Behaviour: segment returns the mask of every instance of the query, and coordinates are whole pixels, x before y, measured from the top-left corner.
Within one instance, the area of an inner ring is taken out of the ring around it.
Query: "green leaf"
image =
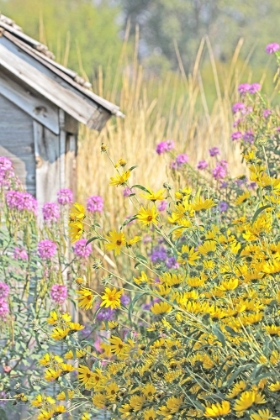
[[[252,363],[248,364],[247,364],[240,367],[234,372],[230,378],[226,383],[225,385],[228,387],[230,387],[238,376],[239,376],[239,374],[245,371],[254,366],[254,364]]]
[[[265,209],[270,208],[271,208],[271,205],[266,205],[264,206],[263,206],[256,211],[252,219],[252,222],[251,223],[253,224],[261,212],[263,212]]]
[[[145,295],[149,295],[149,291],[144,291],[146,292],[138,293],[137,293],[133,300],[131,302],[128,309],[128,315],[130,322],[132,322],[132,318],[131,317],[133,309],[135,304],[139,299]]]
[[[96,236],[91,238],[87,241],[86,246],[95,240],[100,239],[98,240],[102,240],[103,239],[98,236]]]
[[[140,185],[136,184],[138,185],[134,185],[130,188],[132,191],[132,188],[137,188],[142,190],[150,194],[151,194],[151,191],[150,191],[144,187]]]
[[[218,325],[214,324],[216,325],[213,325],[212,330],[213,332],[221,343],[222,343],[222,344],[224,348],[226,346],[226,342],[224,334],[223,334]]]
[[[121,231],[123,227],[130,223],[132,221],[137,219],[137,215],[135,215],[133,216],[128,219],[121,225],[120,230]]]
[[[129,169],[130,172],[134,170],[136,167],[137,169],[137,166],[133,166],[130,168]]]

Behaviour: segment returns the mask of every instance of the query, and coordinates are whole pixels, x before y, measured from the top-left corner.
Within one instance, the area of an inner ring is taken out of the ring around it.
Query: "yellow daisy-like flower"
[[[106,395],[100,393],[96,393],[93,397],[92,400],[93,404],[98,408],[100,409],[104,408],[106,401]]]
[[[41,407],[43,403],[47,402],[49,404],[55,404],[55,400],[51,397],[49,396],[45,396],[41,394],[38,394],[35,399],[31,401],[32,406],[37,407]]]
[[[217,205],[214,203],[212,198],[204,200],[202,197],[198,197],[191,205],[192,209],[196,211],[205,210],[209,209]]]
[[[159,201],[165,200],[164,199],[165,190],[163,189],[161,189],[156,192],[150,191],[149,189],[149,193],[143,194],[142,193],[142,197],[146,199],[154,202]]]
[[[140,236],[136,236],[134,237],[128,241],[127,241],[126,245],[129,247],[133,245],[141,240],[141,237]]]
[[[110,180],[110,185],[113,186],[125,185],[130,176],[130,171],[126,171],[122,173],[124,174],[118,175],[114,176],[116,177],[111,177]]]
[[[143,412],[144,418],[144,420],[155,420],[156,418],[156,413],[154,409],[153,408],[148,410],[147,410]]]
[[[51,311],[50,313],[50,317],[47,319],[47,323],[51,325],[55,325],[58,321],[58,315],[55,311]]]
[[[188,263],[190,265],[196,265],[196,262],[194,262],[200,258],[198,252],[195,252],[193,247],[191,248],[188,246],[183,244],[181,252],[178,259],[178,263],[180,264],[184,264]]]
[[[54,412],[54,410],[42,410],[39,414],[37,418],[37,420],[48,420],[52,419]]]
[[[70,222],[69,225],[69,233],[71,242],[73,243],[79,240],[81,237],[83,233],[84,229],[83,223],[79,221],[75,221],[77,222]]]
[[[39,360],[39,363],[43,366],[47,366],[53,361],[60,363],[64,362],[63,361],[63,359],[59,356],[48,353],[44,355],[42,359]]]
[[[84,326],[78,323],[70,322],[68,325],[71,331],[71,332],[78,331],[79,331],[85,328]]]
[[[250,196],[250,193],[248,192],[244,192],[242,195],[238,196],[234,203],[236,206],[240,205],[248,200]]]
[[[58,401],[62,401],[66,400],[71,399],[74,397],[74,391],[70,390],[68,390],[65,392],[63,391],[59,393],[56,397],[56,398]]]
[[[78,348],[75,353],[75,357],[73,351],[71,350],[64,354],[64,357],[66,360],[70,360],[76,358],[81,358],[85,356],[86,355],[86,351],[82,350],[78,350]]]
[[[162,302],[158,303],[155,303],[151,308],[151,312],[157,315],[165,313],[170,312],[172,308],[172,306],[166,302]]]
[[[82,413],[81,418],[80,420],[91,420],[91,417],[90,413],[84,412],[86,413]]]
[[[126,245],[126,240],[125,236],[123,232],[118,232],[116,230],[109,232],[109,234],[106,238],[108,241],[109,242],[105,244],[105,248],[108,250],[114,250],[115,254],[115,255],[119,255],[122,247]]]
[[[121,301],[120,303],[120,298],[123,292],[122,290],[118,291],[114,287],[112,290],[109,288],[105,288],[105,291],[101,298],[103,301],[100,306],[100,307],[105,306],[105,308],[111,307],[109,308],[114,309],[115,309],[120,307]]]
[[[273,415],[274,414],[267,409],[263,409],[265,410],[258,410],[258,412],[254,414],[253,413],[250,417],[251,420],[270,420],[272,417]]]
[[[69,216],[69,222],[73,222],[82,221],[85,217],[85,207],[82,205],[78,203],[74,203],[73,206],[70,211]]]
[[[117,383],[115,382],[113,382],[106,386],[106,395],[107,399],[111,402],[115,402],[117,395],[119,391],[119,387]]]
[[[54,381],[61,375],[62,371],[61,369],[55,370],[50,368],[46,370],[44,377],[47,381],[51,382]]]
[[[272,384],[268,387],[270,391],[275,392],[280,391],[280,383],[278,380],[277,382]]]
[[[136,217],[144,226],[147,226],[151,224],[157,224],[157,217],[159,214],[159,213],[154,205],[152,208],[148,208],[146,209],[143,207],[140,208],[139,212]]]
[[[52,409],[54,409],[54,415],[57,416],[57,415],[62,413],[66,413],[67,411],[66,407],[62,405],[57,405],[59,406],[56,406]]]
[[[121,159],[123,158],[119,159],[119,161],[114,165],[116,169],[117,168],[120,166],[124,167],[125,166],[127,162],[123,159]]]
[[[145,397],[144,396],[134,395],[130,398],[129,403],[131,407],[132,407],[134,411],[140,411],[142,408],[145,401]]]
[[[111,352],[117,355],[118,356],[125,354],[123,353],[128,353],[129,349],[129,345],[123,342],[120,338],[116,336],[112,336],[110,339],[111,347],[110,345]]]
[[[58,341],[63,339],[67,336],[70,331],[70,328],[60,328],[58,327],[54,329],[52,334],[51,335],[52,338]]]
[[[227,397],[232,399],[233,398],[235,397],[243,391],[244,391],[246,387],[246,383],[245,382],[241,380],[233,386],[232,390],[227,394]]]
[[[142,388],[141,389],[142,393],[144,394],[146,398],[152,400],[157,390],[156,389],[154,385],[148,383]]]
[[[213,404],[205,409],[205,417],[213,418],[227,415],[228,414],[231,412],[230,405],[231,404],[227,401],[222,401],[221,403]]]
[[[247,409],[253,405],[254,403],[258,404],[262,404],[266,402],[265,397],[258,393],[259,392],[251,391],[246,391],[241,394],[240,398],[236,402],[234,408],[234,410],[238,412],[243,411]]]
[[[95,297],[92,291],[88,289],[84,288],[80,288],[82,289],[76,291],[76,293],[80,295],[77,299],[79,302],[78,301],[78,306],[82,308],[87,310],[92,308],[94,299]]]
[[[78,379],[82,384],[86,386],[86,385],[90,383],[92,379],[93,373],[88,367],[84,365],[80,365],[78,369],[79,374],[78,375]]]

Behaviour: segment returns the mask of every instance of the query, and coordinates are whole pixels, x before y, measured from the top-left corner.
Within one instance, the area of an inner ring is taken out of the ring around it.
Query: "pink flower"
[[[221,165],[218,165],[212,170],[212,174],[213,176],[216,180],[225,178],[227,174],[227,171],[225,166]]]
[[[44,240],[41,240],[38,244],[38,252],[39,256],[43,259],[49,259],[55,255],[57,248],[56,244],[52,241],[48,239]]]
[[[63,205],[72,204],[73,202],[73,192],[69,189],[62,189],[58,191],[57,196],[57,200],[59,204]]]
[[[157,208],[159,208],[157,209],[161,212],[165,211],[165,208],[166,210],[168,204],[167,201],[164,200],[160,202]]]
[[[78,256],[78,257],[85,258],[90,257],[88,256],[92,253],[92,249],[91,244],[86,245],[87,241],[86,239],[80,239],[75,243],[73,248],[74,252],[74,254]]]
[[[96,212],[102,213],[104,205],[104,203],[102,197],[98,196],[92,196],[87,199],[87,209],[88,211],[93,213]]]
[[[213,147],[209,149],[209,153],[211,157],[212,157],[216,156],[220,154],[220,151],[218,147]]]
[[[251,84],[251,85],[249,89],[249,93],[254,94],[261,89],[261,85],[258,83],[255,83]]]
[[[5,172],[10,170],[11,168],[12,170],[12,163],[10,159],[4,156],[0,156],[0,171],[4,171]]]
[[[33,212],[36,216],[38,204],[36,200],[30,193],[18,191],[8,191],[6,194],[6,198],[7,204],[9,208],[18,210],[19,211],[23,211],[25,210]]]
[[[5,283],[4,282],[0,282],[0,299],[6,298],[9,294],[9,290],[10,290],[9,286]]]
[[[240,111],[241,111],[241,112],[245,110],[246,107],[244,103],[241,103],[239,102],[237,103],[232,106],[232,110],[234,114],[235,114]]]
[[[42,211],[44,220],[47,221],[54,222],[58,220],[60,216],[59,209],[58,205],[55,203],[45,203],[43,206]]]
[[[67,286],[56,284],[51,287],[51,292],[50,290],[51,297],[55,302],[59,304],[63,304],[65,301],[67,297]]]
[[[239,131],[232,133],[231,137],[232,139],[232,141],[234,141],[242,138],[243,136],[243,134]]]
[[[156,152],[160,155],[165,153],[173,149],[174,149],[175,145],[173,140],[169,140],[168,141],[160,142],[157,146],[156,148]]]
[[[124,197],[128,197],[132,194],[134,194],[132,190],[130,189],[132,188],[126,187],[125,187],[123,191],[123,195]]]
[[[264,118],[268,118],[272,113],[272,111],[268,109],[265,109],[263,112],[263,116]]]
[[[28,260],[28,255],[26,250],[25,249],[21,249],[17,247],[15,247],[13,256],[15,260]]]
[[[197,169],[202,170],[206,169],[208,167],[208,163],[204,160],[200,161],[199,161],[197,165]]]
[[[248,93],[250,88],[250,84],[246,83],[242,84],[240,84],[238,88],[238,90],[241,94]]]
[[[1,299],[0,297],[0,319],[5,320],[9,312],[9,307],[8,303],[5,299]]]
[[[268,44],[266,47],[266,51],[268,54],[272,54],[278,51],[280,47],[278,43],[270,43],[272,44]]]

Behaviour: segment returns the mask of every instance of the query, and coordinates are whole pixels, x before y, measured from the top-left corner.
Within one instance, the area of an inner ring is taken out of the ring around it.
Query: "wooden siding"
[[[16,173],[27,190],[34,195],[36,194],[36,184],[35,175],[36,167],[34,150],[33,131],[33,119],[0,94],[0,155],[6,156],[10,158],[14,165]]]

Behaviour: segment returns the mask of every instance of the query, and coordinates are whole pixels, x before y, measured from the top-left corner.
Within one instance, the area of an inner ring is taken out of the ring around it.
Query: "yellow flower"
[[[76,349],[75,356],[74,358],[74,354],[72,350],[68,351],[64,356],[64,358],[67,360],[77,358],[81,358],[85,356],[86,355],[86,351],[82,350],[77,350]]]
[[[114,309],[121,307],[120,306],[120,298],[123,292],[122,290],[118,291],[114,287],[112,290],[109,288],[105,288],[105,291],[101,298],[103,301],[100,306],[100,307],[105,306],[105,308],[111,307],[109,308]]]
[[[265,410],[258,410],[258,414],[252,414],[250,417],[251,420],[270,420],[272,417],[273,415],[274,414],[267,409],[263,409]],[[275,418],[276,420],[276,417]]]
[[[106,397],[105,395],[100,393],[96,393],[93,397],[92,400],[93,404],[98,408],[100,409],[104,408],[106,401]]]
[[[160,201],[164,200],[164,196],[165,190],[163,189],[161,189],[156,192],[150,191],[148,192],[150,193],[142,194],[142,197],[148,199],[146,200],[154,201],[152,202]]]
[[[78,369],[79,374],[78,375],[78,380],[84,385],[86,385],[90,383],[93,375],[93,373],[88,367],[84,365],[80,365]]]
[[[198,252],[195,252],[193,247],[191,248],[188,246],[183,244],[181,252],[178,259],[178,263],[181,264],[186,264],[186,262],[190,265],[196,265],[195,261],[200,258]]]
[[[54,410],[42,410],[39,414],[37,418],[37,420],[48,420],[52,419],[54,412]]]
[[[70,239],[72,243],[78,241],[81,237],[83,233],[84,227],[82,222],[78,221],[77,222],[73,222],[69,223],[69,231]]]
[[[151,409],[149,409],[143,412],[144,418],[144,420],[155,420],[156,418],[156,413],[153,408]]]
[[[172,306],[166,302],[162,302],[158,303],[155,303],[151,308],[151,312],[157,315],[164,313],[170,312],[172,308]]]
[[[157,391],[154,385],[148,383],[142,388],[141,389],[142,393],[144,394],[146,398],[152,400],[154,395],[156,392]]]
[[[61,375],[62,371],[61,369],[56,370],[51,368],[50,368],[46,370],[44,378],[48,381],[52,382],[53,381],[54,381]]]
[[[123,232],[118,232],[116,230],[109,232],[109,234],[106,238],[108,241],[109,242],[105,244],[105,248],[108,250],[113,250],[115,251],[115,255],[119,255],[122,247],[126,245],[126,240],[125,236]]]
[[[216,241],[212,240],[208,240],[203,243],[203,244],[198,247],[198,253],[203,254],[201,255],[206,255],[208,253],[217,251],[216,250]]]
[[[70,328],[60,328],[58,327],[54,329],[52,334],[51,335],[52,338],[56,340],[61,340],[65,338],[68,334],[70,332]]]
[[[71,372],[75,370],[75,367],[72,365],[65,363],[61,363],[59,366],[59,367],[62,371],[63,375],[64,374]]]
[[[227,395],[228,398],[233,398],[235,397],[246,388],[246,386],[245,382],[241,380],[242,381],[240,381],[234,385],[232,389]]]
[[[145,397],[143,396],[135,395],[130,398],[129,403],[133,410],[136,411],[140,411],[142,408],[145,401]]]
[[[53,361],[55,361],[62,364],[63,360],[60,356],[47,353],[47,354],[44,355],[42,359],[39,360],[39,363],[43,366],[47,366]]]
[[[241,394],[240,398],[236,402],[234,408],[235,411],[243,411],[247,409],[253,405],[254,403],[258,404],[262,404],[266,402],[265,398],[260,394],[258,392],[252,391],[246,391]]]
[[[129,350],[129,346],[125,343],[118,337],[117,336],[113,336],[110,338],[111,348],[111,352],[117,355],[118,356],[128,352]]]
[[[110,185],[113,186],[125,185],[131,174],[129,170],[124,172],[120,175],[116,175],[115,177],[111,177],[110,180]]]
[[[69,327],[72,333],[74,331],[79,331],[85,328],[84,326],[78,323],[71,322],[69,323],[68,324]]]
[[[67,412],[66,407],[62,405],[60,405],[53,407],[54,411],[55,418],[58,414],[62,413],[66,413]]]
[[[280,383],[278,380],[277,382],[272,384],[268,387],[270,391],[275,392],[279,391],[280,389]]]
[[[128,241],[127,241],[126,245],[129,247],[133,245],[141,240],[141,237],[140,236],[136,236],[134,237]]]
[[[223,281],[220,286],[219,289],[225,291],[231,290],[235,290],[238,286],[239,282],[237,278],[236,279],[232,279]]]
[[[35,407],[41,407],[43,403],[47,402],[49,404],[54,404],[55,402],[55,401],[52,397],[48,396],[47,397],[43,395],[39,394],[40,395],[37,395],[35,399],[31,401],[31,404]]]
[[[91,418],[90,413],[84,412],[86,413],[82,413],[81,418],[80,420],[91,420]]]
[[[92,308],[94,299],[95,297],[92,291],[88,289],[84,288],[80,288],[82,289],[76,291],[76,293],[80,295],[77,299],[79,302],[78,301],[78,306],[82,308],[87,310]]]
[[[144,226],[147,226],[151,224],[157,224],[157,220],[156,219],[159,213],[158,213],[156,208],[154,205],[152,208],[148,208],[146,209],[143,207],[140,208],[139,212],[136,217]]]
[[[67,390],[66,393],[63,391],[59,393],[56,397],[56,398],[58,401],[62,401],[66,400],[71,399],[74,397],[74,391],[70,390]]]
[[[107,399],[111,402],[115,402],[117,396],[118,390],[119,392],[119,387],[116,382],[113,382],[106,386],[106,395]]]
[[[196,211],[205,210],[209,209],[217,205],[214,203],[212,198],[204,200],[202,197],[198,197],[191,205],[192,209]]]
[[[120,160],[114,165],[116,169],[117,168],[120,166],[124,167],[126,165],[126,161],[125,160],[121,158],[122,159],[118,159]]]
[[[78,203],[74,203],[73,206],[70,211],[69,215],[69,219],[70,223],[73,222],[82,221],[85,217],[85,210],[84,206]]]
[[[236,206],[240,205],[248,200],[250,196],[250,193],[248,192],[244,192],[242,195],[238,196],[234,203]]]
[[[214,404],[213,403],[211,407],[207,407],[205,410],[205,417],[216,418],[214,417],[224,416],[230,413],[231,411],[230,407],[230,403],[227,401],[223,401],[220,403]]]
[[[55,325],[57,323],[58,319],[58,315],[55,311],[51,311],[50,314],[50,318],[47,319],[47,323],[51,325]]]

